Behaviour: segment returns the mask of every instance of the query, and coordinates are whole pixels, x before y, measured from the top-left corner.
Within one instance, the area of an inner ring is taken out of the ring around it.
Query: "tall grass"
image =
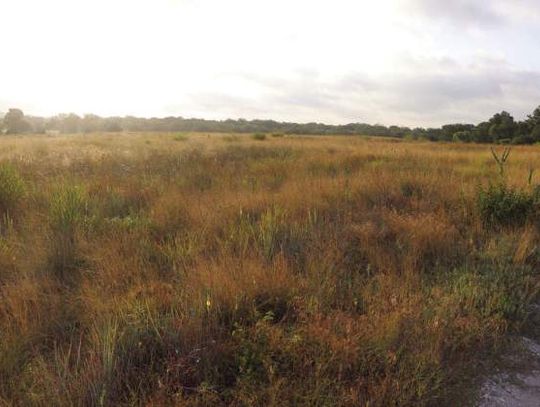
[[[20,209],[21,202],[25,194],[26,188],[25,183],[14,166],[6,163],[0,163],[0,212],[4,218],[14,214]]]
[[[0,405],[174,405],[197,406],[221,405],[388,406],[455,405],[473,397],[473,386],[462,378],[474,376],[479,360],[503,344],[508,334],[520,330],[528,316],[528,305],[537,299],[540,227],[535,216],[524,216],[513,194],[509,207],[497,208],[508,199],[495,191],[479,197],[478,185],[498,185],[501,174],[485,146],[444,145],[322,136],[317,138],[275,137],[263,143],[250,137],[189,135],[189,142],[177,142],[174,135],[135,134],[105,139],[103,135],[48,138],[46,159],[30,144],[3,138],[10,164],[0,164],[0,208],[11,220],[8,233],[0,233]],[[540,163],[533,146],[514,149],[504,174],[507,189],[532,194],[535,186],[527,184],[528,169]]]

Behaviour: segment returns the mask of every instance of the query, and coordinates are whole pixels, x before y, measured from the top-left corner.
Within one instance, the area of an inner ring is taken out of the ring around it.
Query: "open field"
[[[456,405],[456,393],[471,401],[474,394],[471,381],[478,363],[504,344],[504,335],[521,329],[539,289],[539,221],[532,215],[524,221],[495,226],[486,224],[478,207],[479,186],[499,182],[498,168],[487,145],[427,143],[355,137],[258,137],[222,134],[142,134],[55,136],[6,136],[0,139],[0,405],[75,406],[79,405],[276,406],[290,405],[323,406]],[[540,168],[539,146],[512,148],[504,174],[508,185],[530,190],[529,169]]]

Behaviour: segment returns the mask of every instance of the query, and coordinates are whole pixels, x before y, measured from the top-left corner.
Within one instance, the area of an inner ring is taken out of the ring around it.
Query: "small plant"
[[[266,134],[262,133],[256,133],[252,135],[253,140],[262,141],[266,140]]]
[[[280,138],[284,137],[284,134],[282,133],[272,133],[271,136],[275,138]]]

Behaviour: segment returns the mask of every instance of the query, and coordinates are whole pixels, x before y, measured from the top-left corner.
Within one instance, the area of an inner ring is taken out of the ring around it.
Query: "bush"
[[[271,136],[277,138],[285,137],[284,136],[284,134],[282,133],[272,133]]]
[[[537,190],[530,192],[523,190],[513,189],[502,182],[494,185],[492,184],[486,189],[480,188],[477,198],[477,205],[484,225],[489,227],[506,226],[522,226],[533,212],[537,198]]]
[[[262,133],[256,133],[252,135],[252,138],[255,140],[261,141],[266,140],[266,134]]]
[[[0,164],[0,211],[2,215],[11,214],[17,209],[25,193],[25,186],[24,182],[14,167],[8,164]]]

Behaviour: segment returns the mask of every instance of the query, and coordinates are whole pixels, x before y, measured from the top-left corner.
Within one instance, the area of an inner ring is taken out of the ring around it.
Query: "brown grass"
[[[271,137],[261,141],[243,135],[170,134],[99,134],[66,136],[7,136],[0,140],[2,166],[7,163],[25,187],[8,198],[0,224],[0,405],[201,405],[316,405],[325,406],[450,405],[464,388],[461,379],[484,353],[495,349],[509,330],[519,329],[538,290],[538,225],[531,221],[522,227],[485,230],[475,206],[478,185],[497,179],[497,169],[486,146],[422,143],[354,137]],[[515,147],[507,171],[509,185],[525,186],[529,167],[540,167],[536,147]]]

